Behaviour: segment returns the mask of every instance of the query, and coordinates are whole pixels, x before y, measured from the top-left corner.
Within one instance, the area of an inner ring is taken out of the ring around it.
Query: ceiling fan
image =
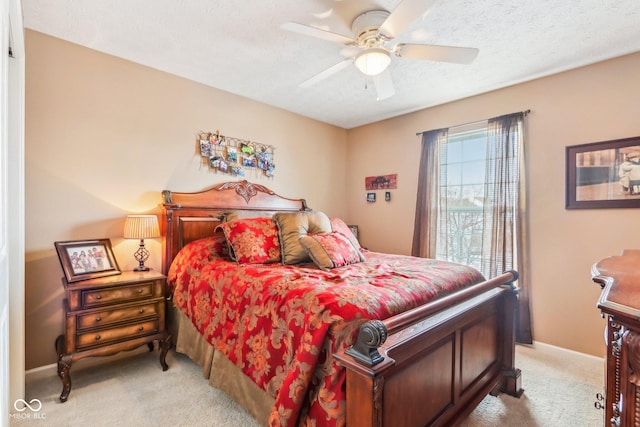
[[[404,0],[391,12],[384,10],[373,10],[362,13],[353,20],[352,26],[353,38],[311,26],[293,22],[284,23],[281,27],[286,30],[345,45],[341,52],[347,58],[301,83],[299,86],[304,88],[309,87],[348,67],[353,63],[366,76],[372,77],[377,93],[377,100],[387,99],[394,95],[395,91],[388,68],[393,56],[413,59],[469,64],[477,57],[479,50],[474,48],[403,43],[394,44],[394,39],[404,31],[419,17],[426,13],[437,0]]]

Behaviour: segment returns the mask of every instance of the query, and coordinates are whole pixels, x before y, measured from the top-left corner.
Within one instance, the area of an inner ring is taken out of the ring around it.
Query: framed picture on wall
[[[110,239],[96,239],[93,240],[59,241],[54,243],[61,265],[68,283],[100,277],[121,274],[120,270],[112,250]]]
[[[390,189],[397,189],[397,174],[391,174],[385,175],[373,176],[365,177],[365,190]]]
[[[635,137],[578,145],[566,147],[566,209],[621,208],[635,208],[640,207],[640,137]]]

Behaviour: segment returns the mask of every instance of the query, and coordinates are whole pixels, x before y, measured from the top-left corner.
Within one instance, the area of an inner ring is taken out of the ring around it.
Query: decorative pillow
[[[327,215],[319,211],[303,211],[305,212],[277,213],[272,217],[277,226],[280,240],[282,259],[283,264],[289,265],[302,263],[311,261],[307,252],[300,244],[299,238],[308,234],[319,234],[331,232],[331,224]]]
[[[337,232],[345,236],[357,250],[360,250],[361,246],[358,240],[354,234],[345,222],[341,219],[333,216],[330,220],[333,232]]]
[[[216,227],[216,230],[221,228],[232,251],[231,257],[239,263],[253,264],[258,263],[268,263],[279,262],[281,258],[278,236],[278,232],[275,224],[271,218],[251,218],[237,219],[222,223]]]
[[[363,255],[350,242],[342,233],[335,232],[324,234],[319,234],[302,236],[298,239],[315,264],[320,268],[324,270],[340,267],[364,261]]]

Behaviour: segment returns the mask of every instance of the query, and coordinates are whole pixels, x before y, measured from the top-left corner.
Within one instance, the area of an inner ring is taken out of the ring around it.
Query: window
[[[473,266],[482,271],[483,213],[486,199],[485,194],[487,143],[487,134],[486,123],[479,129],[458,131],[454,128],[449,129],[448,139],[440,146],[440,210],[436,250],[436,258]]]
[[[492,119],[474,124],[430,131],[424,134],[412,254],[440,259],[474,266],[488,278],[516,267],[521,246],[521,220],[520,216],[523,200],[519,197],[524,188],[523,157],[522,113]]]

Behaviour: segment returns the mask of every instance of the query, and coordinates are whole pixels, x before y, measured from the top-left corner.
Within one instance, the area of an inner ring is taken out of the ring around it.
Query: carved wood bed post
[[[172,249],[172,245],[169,243],[173,236],[170,230],[172,230],[173,210],[169,205],[172,204],[171,197],[171,192],[165,189],[162,193],[164,201],[164,208],[162,212],[161,230],[163,255],[161,268],[162,274],[167,275],[170,266],[169,264],[175,254],[171,253]]]
[[[521,371],[515,367],[515,347],[516,325],[518,317],[517,311],[518,307],[517,289],[513,283],[520,277],[516,271],[509,271],[513,274],[514,279],[502,286],[510,287],[510,291],[504,297],[505,302],[501,309],[504,310],[501,317],[504,329],[505,339],[501,341],[502,347],[503,374],[504,378],[503,384],[500,391],[519,398],[524,391],[521,386]]]

